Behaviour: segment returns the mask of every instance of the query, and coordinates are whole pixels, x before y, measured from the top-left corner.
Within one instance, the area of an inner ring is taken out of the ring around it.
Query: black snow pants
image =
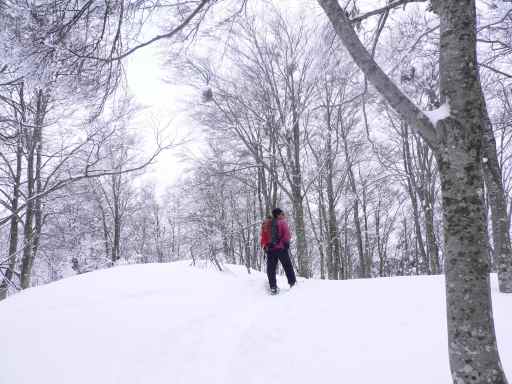
[[[272,289],[277,287],[276,278],[276,273],[278,259],[282,265],[284,270],[289,284],[292,286],[296,283],[296,277],[293,268],[289,255],[288,250],[284,249],[285,250],[279,250],[271,251],[267,252],[267,274],[269,282],[270,288]]]

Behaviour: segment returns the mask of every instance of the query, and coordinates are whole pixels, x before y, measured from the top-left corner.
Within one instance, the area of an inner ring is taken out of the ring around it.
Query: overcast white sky
[[[137,114],[136,125],[148,138],[153,136],[154,128],[162,128],[167,127],[165,131],[168,136],[175,137],[178,142],[187,139],[192,142],[194,138],[191,132],[193,123],[187,118],[187,114],[184,110],[185,93],[188,92],[189,98],[191,91],[179,86],[174,86],[164,81],[167,74],[160,58],[158,45],[151,45],[136,52],[129,58],[126,68],[130,93],[134,95],[135,101],[146,108]],[[159,156],[157,163],[149,169],[150,174],[144,179],[154,181],[160,192],[168,186],[174,184],[182,173],[185,166],[180,160],[179,153],[187,150],[188,145],[183,145],[173,150],[169,150]],[[148,147],[148,156],[151,151]]]

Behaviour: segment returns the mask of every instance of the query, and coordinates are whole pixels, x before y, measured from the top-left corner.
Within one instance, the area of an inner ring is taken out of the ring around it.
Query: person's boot
[[[278,291],[277,287],[273,287],[275,288],[271,288],[270,291],[271,295],[275,295],[279,292]]]

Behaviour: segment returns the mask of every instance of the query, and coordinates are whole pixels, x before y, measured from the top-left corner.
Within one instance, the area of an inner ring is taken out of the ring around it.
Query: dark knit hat
[[[279,215],[283,213],[283,212],[280,208],[276,208],[272,210],[272,216],[275,218],[277,218]]]

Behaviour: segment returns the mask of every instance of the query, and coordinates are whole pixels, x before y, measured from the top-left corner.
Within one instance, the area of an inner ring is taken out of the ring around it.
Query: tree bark
[[[476,19],[475,0],[458,1],[452,0],[432,3],[440,18],[440,68],[442,97],[449,101],[451,112],[450,117],[439,122],[438,127],[441,143],[438,150],[434,150],[441,176],[446,257],[446,282],[450,355],[450,364],[454,382],[475,383],[506,383],[497,348],[493,320],[489,276],[489,267],[486,252],[486,238],[481,185],[482,177],[480,164],[481,158],[483,105],[480,90],[476,52]]]
[[[452,117],[439,123],[444,131],[445,148],[436,155],[440,170],[443,201],[443,209],[446,261],[445,266],[450,362],[454,383],[506,383],[498,354],[495,337],[489,283],[489,268],[486,256],[484,214],[481,201],[481,173],[479,163],[479,138],[478,127],[473,126],[473,131],[470,135],[461,123]]]

